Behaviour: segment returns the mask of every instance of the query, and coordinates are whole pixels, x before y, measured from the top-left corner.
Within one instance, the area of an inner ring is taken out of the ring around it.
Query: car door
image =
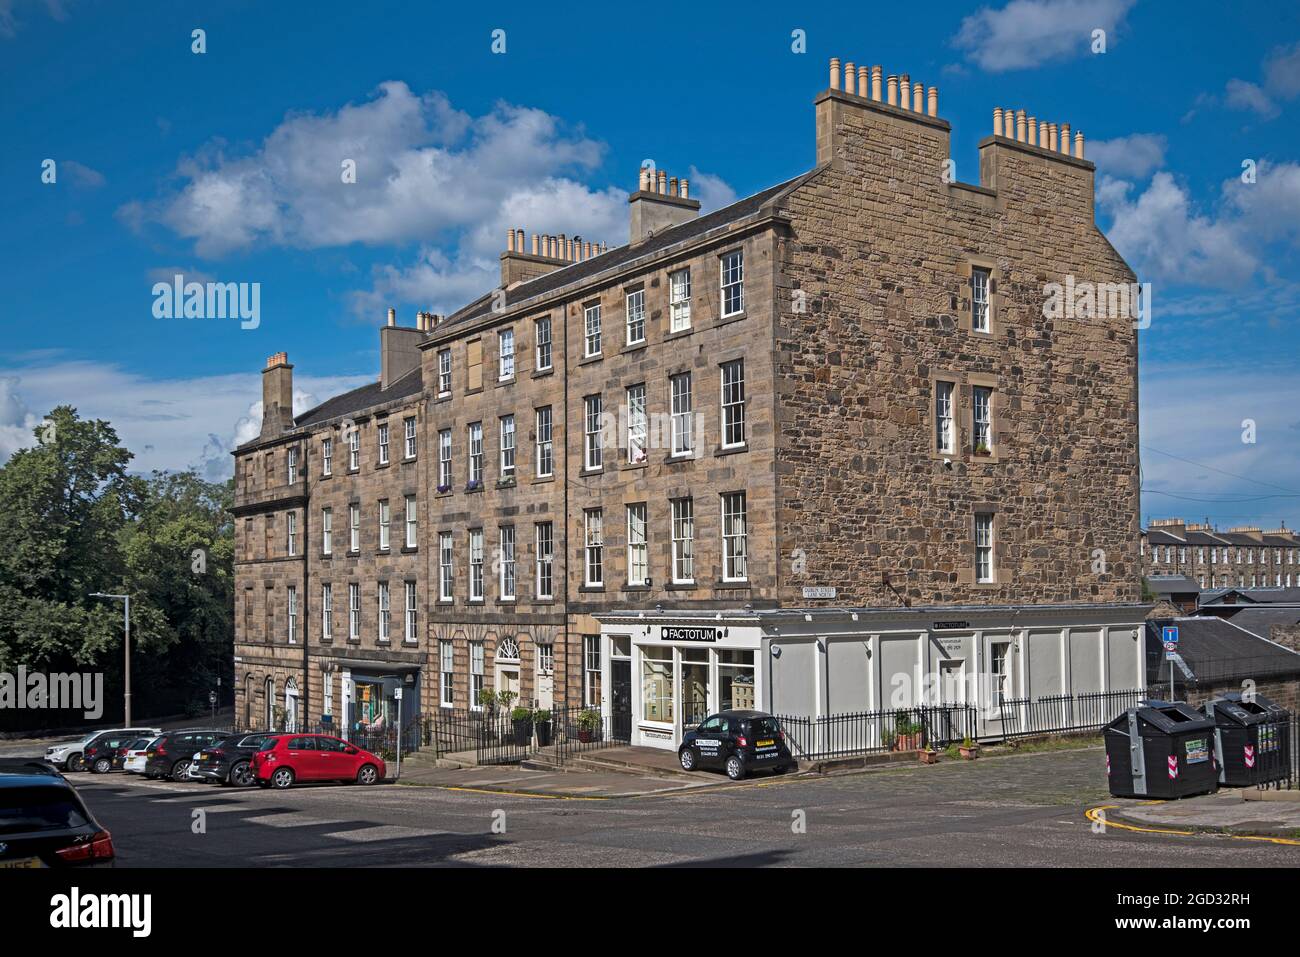
[[[696,729],[697,736],[694,742],[702,766],[713,767],[720,766],[724,757],[723,751],[727,729],[726,719],[720,716],[713,716],[702,722]]]
[[[316,742],[313,736],[297,736],[289,739],[287,747],[288,762],[298,781],[318,780],[320,772]]]
[[[355,776],[354,760],[345,753],[346,743],[330,736],[316,736],[320,775],[321,779],[336,780],[348,779]]]

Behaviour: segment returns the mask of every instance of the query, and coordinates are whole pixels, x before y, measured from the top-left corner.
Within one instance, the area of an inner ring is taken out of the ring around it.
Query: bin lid
[[[1128,715],[1136,712],[1139,722],[1147,724],[1167,734],[1202,731],[1212,731],[1215,726],[1214,721],[1184,702],[1169,702],[1150,700],[1130,709],[1111,723],[1112,727],[1120,728],[1127,725]]]
[[[1264,696],[1255,694],[1248,697],[1240,692],[1229,692],[1206,703],[1207,714],[1211,714],[1219,721],[1228,721],[1241,725],[1251,725],[1274,721],[1284,714],[1286,709]]]

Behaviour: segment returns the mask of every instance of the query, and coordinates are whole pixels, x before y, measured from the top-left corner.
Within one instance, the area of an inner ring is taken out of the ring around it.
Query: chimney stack
[[[630,212],[630,242],[636,243],[667,228],[692,220],[699,215],[700,201],[689,198],[688,179],[668,176],[666,170],[648,170],[643,168],[640,173],[638,190],[629,196]],[[606,248],[603,244],[594,250],[598,254],[604,252]]]
[[[1080,131],[1076,131],[1074,142],[1074,156],[1078,159],[1084,159],[1084,134]]]
[[[840,61],[838,57],[832,57],[830,60],[830,88],[833,90],[839,90],[841,86],[840,77]]]
[[[260,437],[266,439],[275,438],[293,429],[292,399],[293,395],[292,365],[288,363],[286,352],[279,352],[268,357],[263,373],[263,407]]]

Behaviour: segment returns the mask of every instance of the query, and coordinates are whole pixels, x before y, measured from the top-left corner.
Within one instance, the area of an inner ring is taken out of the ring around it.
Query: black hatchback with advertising
[[[728,710],[709,716],[694,729],[685,733],[679,752],[679,760],[683,769],[689,771],[705,768],[721,768],[733,780],[740,780],[754,770],[767,770],[782,773],[798,767],[778,719],[771,714],[750,710]]]

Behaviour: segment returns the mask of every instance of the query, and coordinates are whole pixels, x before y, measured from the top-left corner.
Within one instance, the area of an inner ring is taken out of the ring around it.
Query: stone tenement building
[[[685,181],[648,169],[629,198],[630,242],[610,248],[577,237],[509,231],[498,287],[445,318],[419,312],[415,327],[381,329],[381,380],[292,417],[290,367],[283,352],[267,363],[262,436],[237,450],[239,709],[250,722],[281,717],[350,725],[391,714],[394,687],[405,684],[404,721],[441,709],[476,710],[481,689],[513,690],[529,705],[594,707],[634,743],[669,746],[706,713],[731,706],[825,714],[942,701],[981,705],[981,733],[996,733],[1003,699],[1138,687],[1142,681],[1138,524],[1136,337],[1130,315],[1053,319],[1044,305],[1050,283],[1132,284],[1136,278],[1093,223],[1094,168],[1068,128],[999,108],[979,151],[980,185],[952,181],[949,123],[938,116],[937,89],[836,60],[815,105],[815,167],[706,216]]]
[[[1152,520],[1141,534],[1142,575],[1184,575],[1198,583],[1202,590],[1221,588],[1289,588],[1300,585],[1300,539],[1293,530],[1284,527],[1266,532],[1255,526],[1238,526],[1222,532],[1208,524],[1187,523],[1181,518]]]

